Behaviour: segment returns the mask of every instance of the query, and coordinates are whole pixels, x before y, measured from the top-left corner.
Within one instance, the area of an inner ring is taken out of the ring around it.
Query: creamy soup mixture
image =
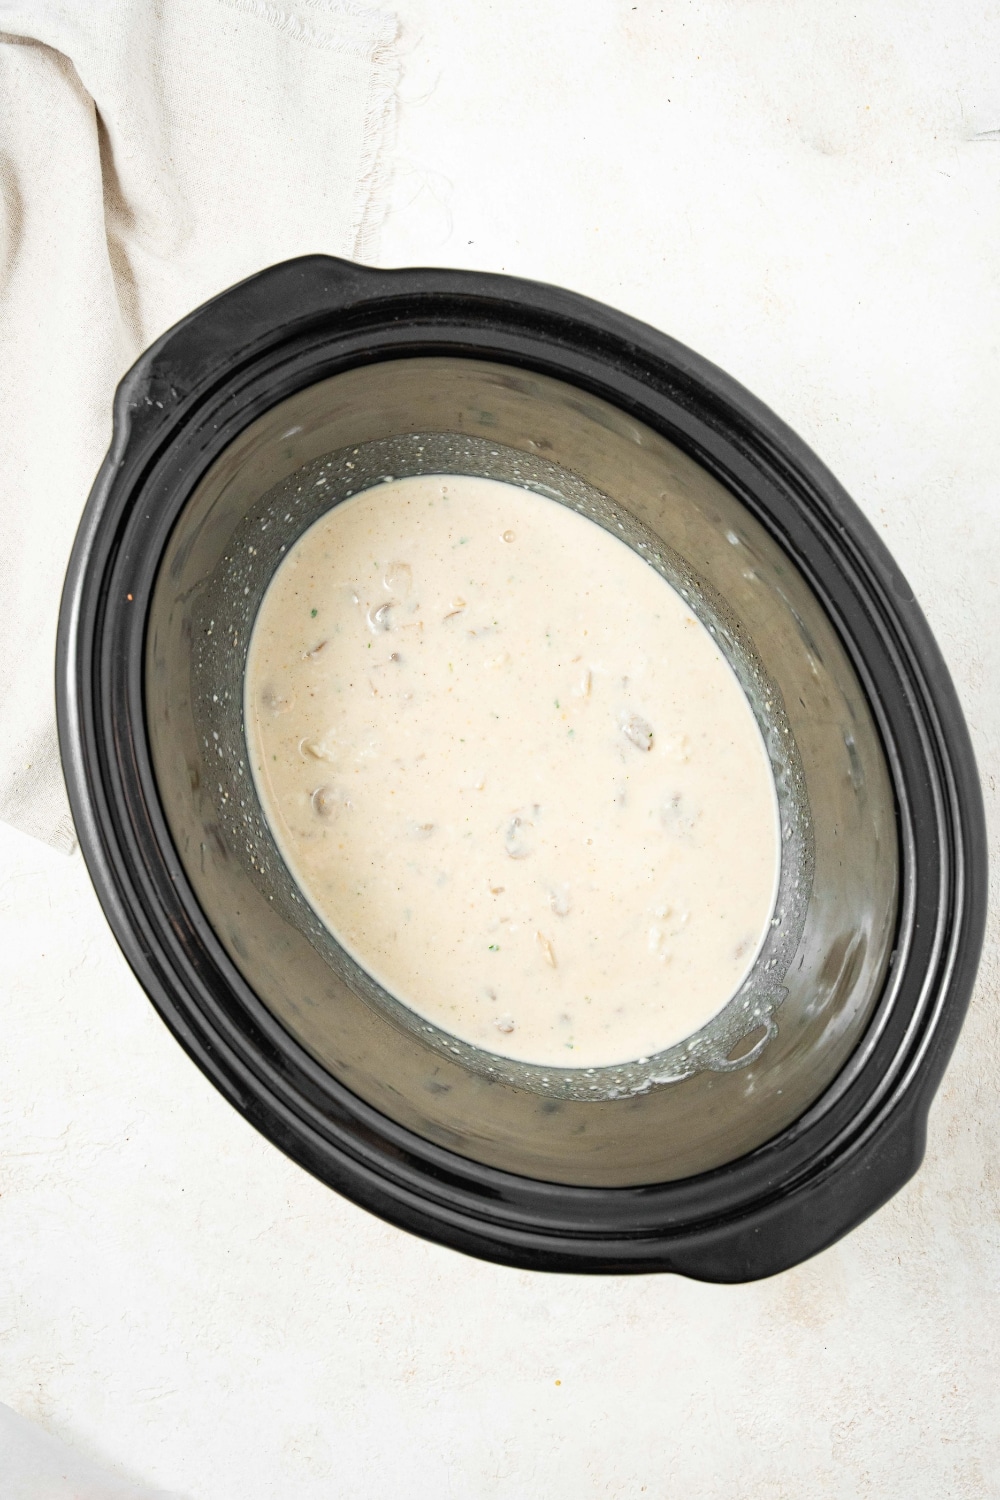
[[[454,475],[389,481],[335,506],[288,551],[264,597],[252,635],[246,682],[247,735],[258,794],[284,858],[303,893],[341,944],[400,1002],[460,1039],[510,1058],[561,1068],[604,1065],[649,1056],[698,1030],[729,1001],[752,966],[772,914],[779,863],[778,810],[767,755],[747,699],[721,651],[678,593],[625,543],[556,501],[495,481]]]

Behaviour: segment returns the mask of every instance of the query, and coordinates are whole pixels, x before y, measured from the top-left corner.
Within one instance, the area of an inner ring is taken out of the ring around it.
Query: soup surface
[[[556,1068],[602,1066],[651,1055],[697,1031],[729,1001],[751,968],[772,916],[779,865],[778,807],[766,750],[748,702],[726,658],[677,592],[623,541],[558,502],[495,480],[449,475],[391,480],[337,505],[308,530],[282,560],[259,609],[249,650],[245,706],[248,743],[258,794],[280,850],[304,895],[341,944],[394,997],[428,1020],[479,1048]]]

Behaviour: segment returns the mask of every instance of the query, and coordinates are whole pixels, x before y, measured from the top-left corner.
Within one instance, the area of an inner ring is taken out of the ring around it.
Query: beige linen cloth
[[[227,286],[285,257],[317,251],[370,259],[379,221],[383,164],[396,84],[395,18],[338,0],[0,0],[0,818],[65,850],[75,840],[62,781],[54,724],[53,673],[56,620],[65,566],[87,492],[108,444],[114,386],[139,352],[177,319]]]

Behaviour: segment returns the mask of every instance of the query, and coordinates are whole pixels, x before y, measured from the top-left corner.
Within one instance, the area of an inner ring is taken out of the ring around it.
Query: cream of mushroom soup
[[[305,897],[344,948],[398,1001],[473,1046],[526,1062],[564,1068],[601,1066],[652,1055],[698,1030],[728,1003],[754,964],[773,912],[780,858],[777,801],[764,744],[747,699],[722,651],[679,594],[627,544],[557,501],[496,480],[441,475],[392,480],[336,505],[290,548],[266,591],[251,637],[246,682],[246,733],[259,798],[283,857]]]

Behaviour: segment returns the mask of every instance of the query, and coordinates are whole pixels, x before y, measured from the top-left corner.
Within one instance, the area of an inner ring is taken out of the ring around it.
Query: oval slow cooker
[[[986,894],[983,812],[971,749],[952,684],[910,588],[868,524],[822,464],[773,414],[719,370],[667,337],[592,300],[508,277],[441,270],[377,271],[322,256],[277,265],[194,311],[143,355],[118,388],[112,448],[93,487],[67,574],[58,641],[58,713],[63,760],[80,843],[107,917],[135,973],[175,1036],[221,1091],[267,1137],[320,1179],[388,1221],[457,1249],[519,1267],[580,1272],[674,1271],[713,1281],[743,1281],[783,1270],[828,1245],[886,1201],[919,1166],[929,1105],[962,1022],[981,946]],[[662,1054],[613,1069],[545,1071],[460,1044],[396,1003],[340,947],[291,880],[257,802],[245,747],[242,674],[260,597],[289,546],[329,507],[385,478],[462,472],[507,480],[570,505],[632,546],[683,594],[737,670],[768,746],[782,818],[781,878],[773,926],[745,986],[708,1028]]]

